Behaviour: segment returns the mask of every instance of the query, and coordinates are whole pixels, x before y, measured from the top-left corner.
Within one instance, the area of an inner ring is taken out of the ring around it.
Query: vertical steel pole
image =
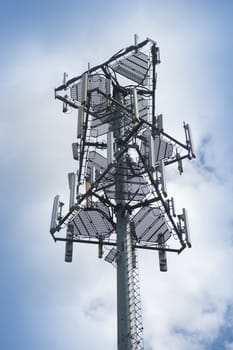
[[[118,159],[116,166],[116,175],[115,179],[116,183],[116,214],[117,254],[117,309],[118,331],[118,350],[137,350],[137,337],[136,324],[135,305],[133,279],[133,256],[131,234],[130,229],[129,214],[125,207],[128,199],[128,175],[126,157],[127,159],[127,151],[123,156]],[[115,140],[117,149],[117,153],[123,151],[125,146],[123,145],[121,141],[125,132],[125,124],[124,115],[120,115],[120,110],[116,111]],[[119,102],[124,103],[122,95],[119,91],[115,91],[115,97]]]

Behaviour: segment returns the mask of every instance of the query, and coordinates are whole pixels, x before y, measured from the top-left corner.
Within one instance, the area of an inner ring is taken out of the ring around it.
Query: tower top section
[[[161,250],[160,259],[164,261],[165,251],[181,252],[186,246],[191,247],[190,236],[188,231],[187,214],[185,208],[180,215],[176,215],[174,199],[168,195],[165,171],[176,163],[179,173],[183,174],[183,160],[195,157],[189,124],[184,123],[184,140],[180,141],[165,132],[162,114],[156,114],[156,98],[157,66],[160,62],[160,51],[156,42],[148,38],[140,43],[135,35],[134,44],[117,52],[103,63],[93,67],[89,65],[87,70],[78,76],[68,79],[68,74],[64,74],[63,83],[55,89],[55,98],[61,101],[64,113],[77,109],[77,124],[76,139],[72,144],[73,157],[77,162],[77,172],[68,174],[70,194],[69,208],[67,213],[63,215],[63,204],[57,195],[54,201],[50,232],[55,240],[63,240],[67,242],[66,261],[71,261],[73,242],[86,242],[97,243],[101,249],[102,245],[116,245],[116,214],[120,205],[124,207],[122,213],[129,216],[133,246],[140,248]],[[63,239],[59,232],[66,227],[66,235]],[[119,179],[125,183],[120,188],[116,185]],[[169,245],[170,240],[175,245]]]

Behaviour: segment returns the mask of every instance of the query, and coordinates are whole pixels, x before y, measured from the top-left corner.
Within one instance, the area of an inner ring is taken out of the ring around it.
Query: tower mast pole
[[[135,299],[133,285],[133,256],[132,241],[130,229],[129,213],[126,207],[128,199],[128,181],[127,158],[127,151],[117,160],[115,177],[116,195],[116,225],[117,247],[117,306],[118,340],[118,350],[137,350],[137,333],[136,326],[135,303]],[[125,120],[124,115],[119,115],[120,111],[116,111],[117,115],[115,132],[114,133],[117,152],[123,152],[125,147],[121,142],[125,132]],[[124,104],[122,93],[119,90],[115,92],[115,97],[120,103]]]

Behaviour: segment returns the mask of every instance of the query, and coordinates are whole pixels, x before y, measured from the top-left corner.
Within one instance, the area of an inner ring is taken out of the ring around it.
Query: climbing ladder
[[[142,313],[141,308],[140,287],[139,274],[137,252],[133,247],[133,241],[131,233],[128,237],[132,241],[127,246],[127,250],[128,284],[128,294],[129,302],[128,300],[129,310],[130,332],[131,338],[131,342],[132,350],[144,350],[143,334]]]

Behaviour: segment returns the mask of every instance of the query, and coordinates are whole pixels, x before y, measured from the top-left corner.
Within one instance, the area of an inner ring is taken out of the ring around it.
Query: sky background
[[[75,113],[63,116],[60,102],[54,100],[54,88],[61,84],[64,71],[71,77],[86,70],[88,61],[92,66],[100,63],[119,50],[133,43],[135,32],[141,41],[148,37],[156,40],[160,48],[162,62],[158,69],[157,113],[163,113],[165,130],[183,140],[182,120],[191,124],[197,157],[196,161],[186,162],[183,177],[173,172],[168,176],[168,192],[175,197],[178,209],[188,208],[193,248],[187,249],[179,256],[172,254],[168,256],[168,271],[165,275],[159,272],[157,255],[152,252],[139,252],[145,346],[145,350],[204,350],[233,350],[233,280],[232,273],[233,259],[232,174],[233,128],[232,115],[233,1],[132,0],[128,1],[85,1],[43,0],[36,2],[10,0],[1,3],[0,20],[0,65],[1,71],[0,96],[1,232],[0,256],[1,276],[0,303],[0,343],[2,349],[67,350],[86,349],[90,350],[117,349],[116,328],[116,272],[111,265],[97,259],[96,248],[77,245],[72,264],[64,264],[64,245],[53,242],[49,234],[49,228],[53,197],[59,192],[66,201],[68,193],[67,173],[76,170],[76,165],[72,158],[71,143],[75,141],[76,119]]]

